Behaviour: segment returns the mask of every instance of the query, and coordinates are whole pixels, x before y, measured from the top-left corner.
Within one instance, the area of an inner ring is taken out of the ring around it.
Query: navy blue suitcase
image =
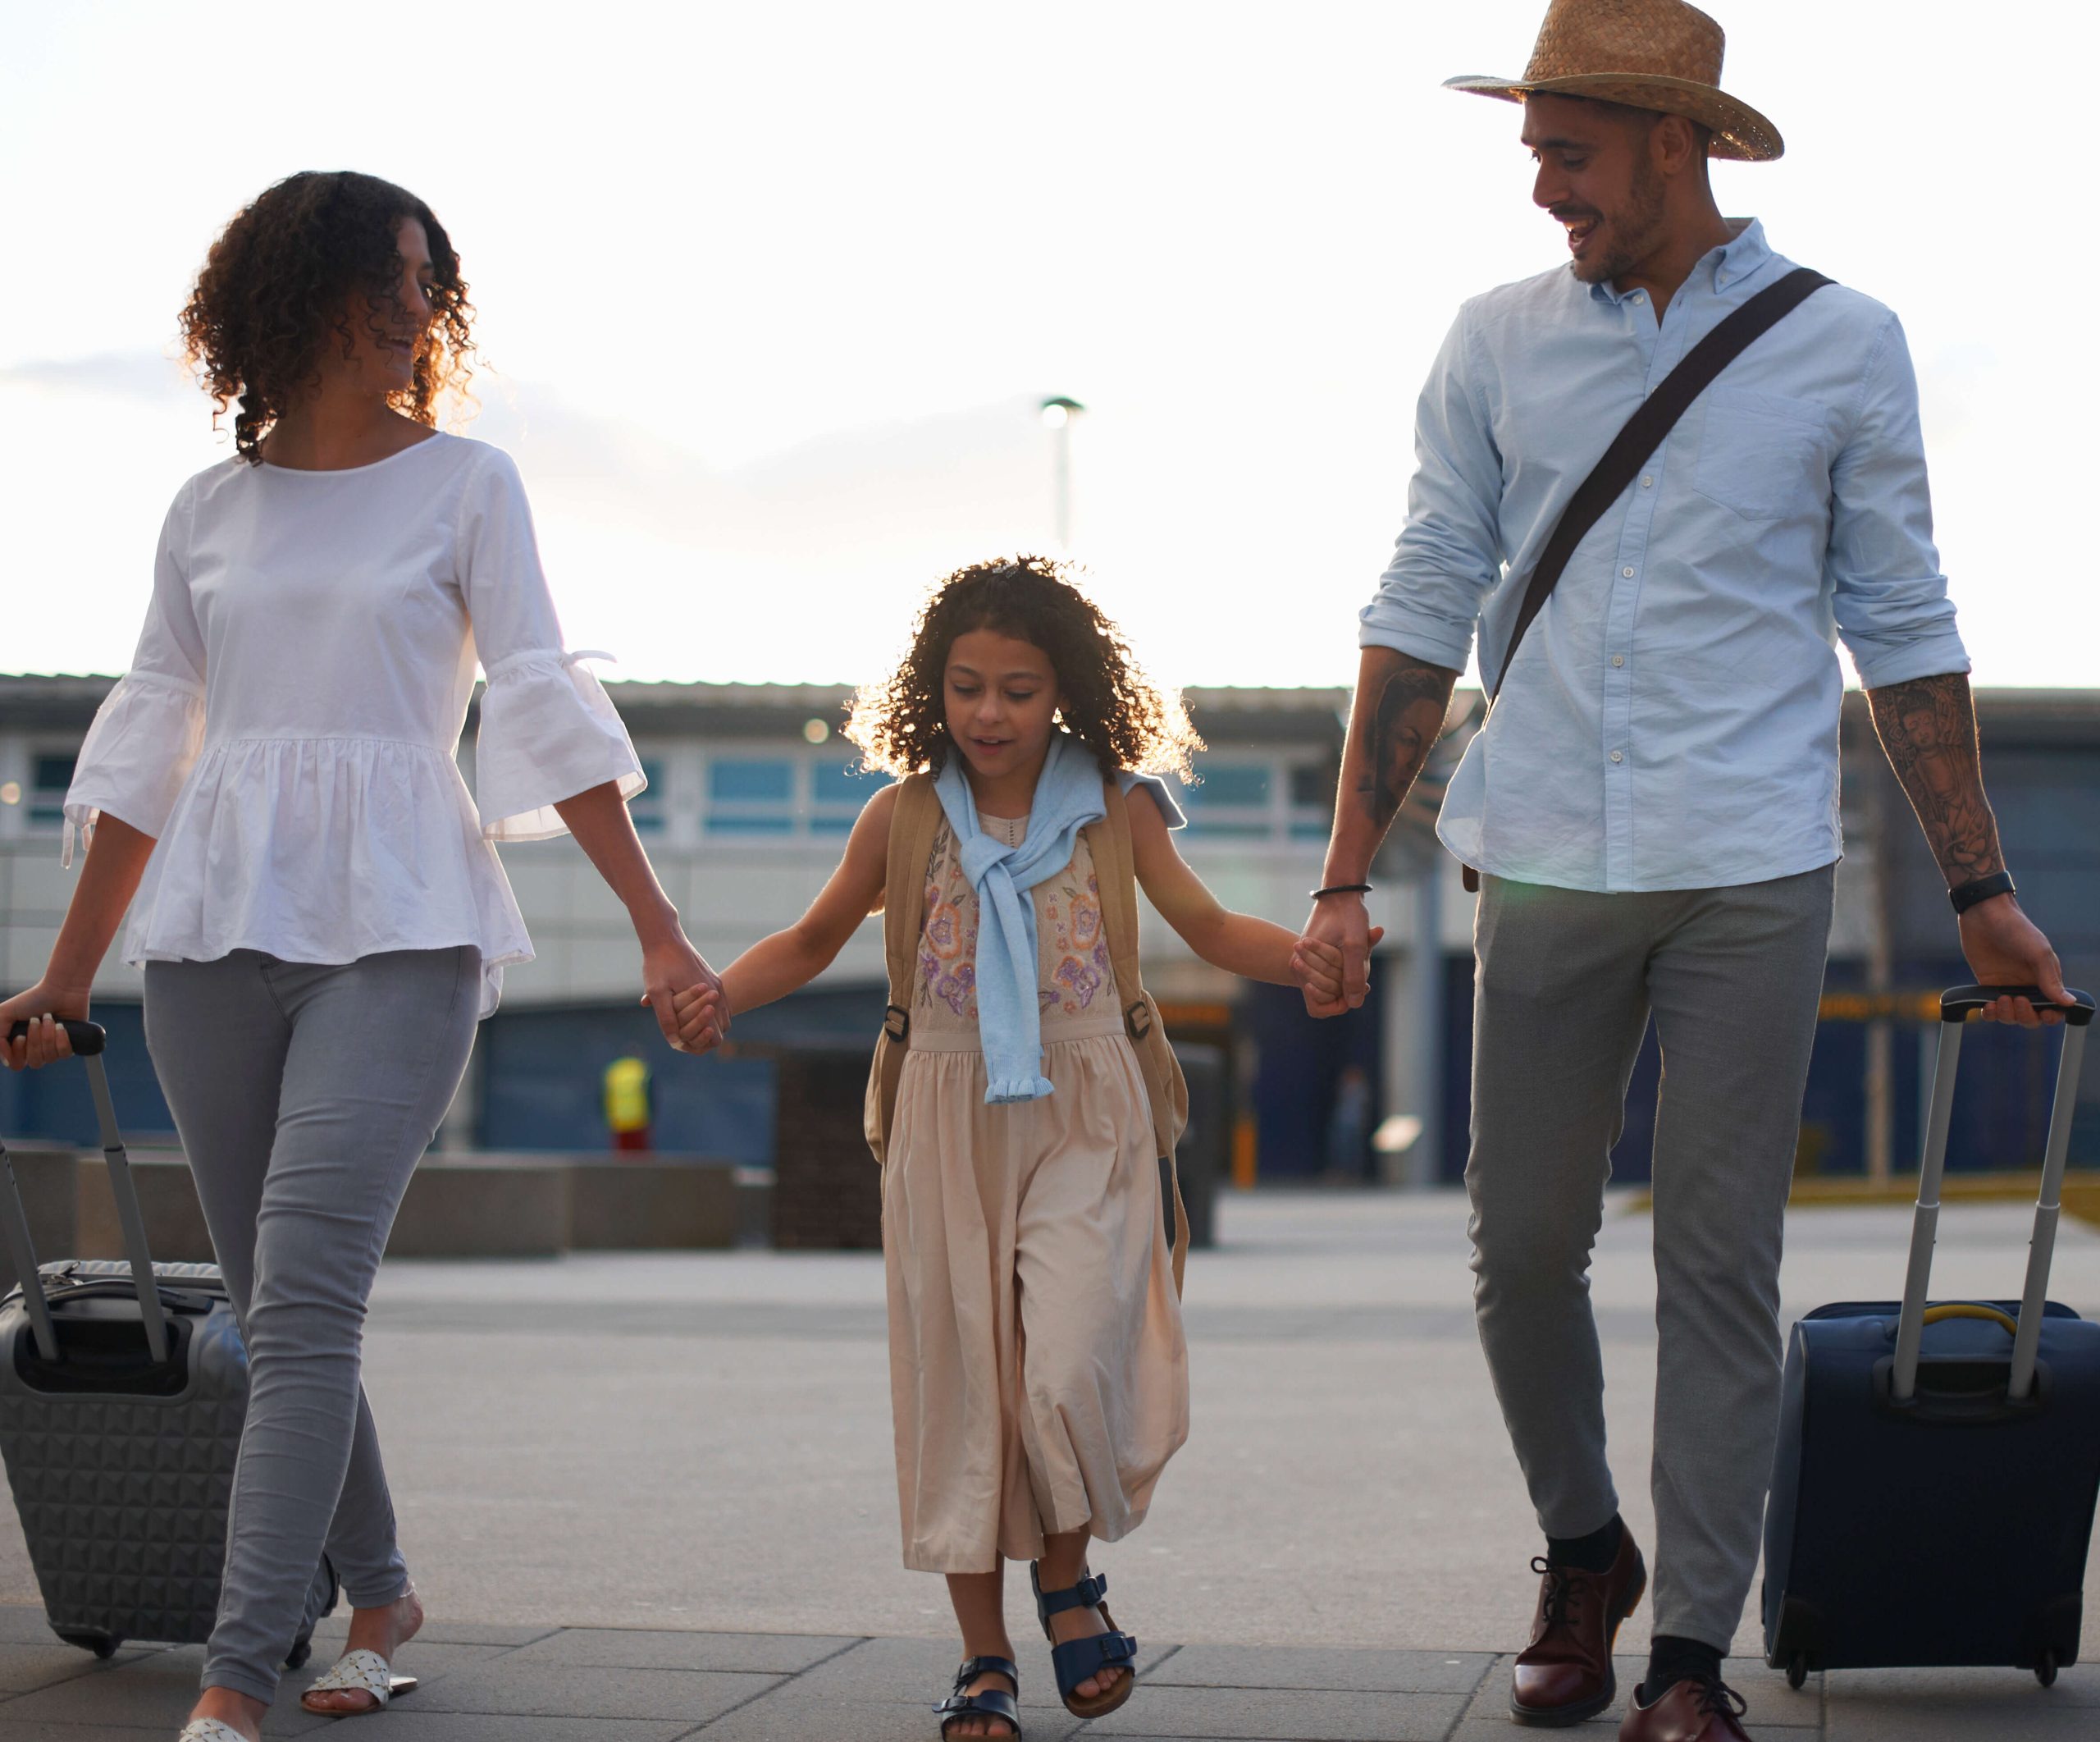
[[[2067,1018],[2025,1292],[2020,1301],[1926,1302],[1954,1084],[1965,1017],[2004,990],[1968,986],[1946,993],[1904,1300],[1824,1305],[1795,1324],[1787,1356],[1781,1422],[1765,1525],[1763,1602],[1766,1660],[1799,1687],[1811,1671],[1838,1667],[1999,1666],[2031,1669],[2045,1686],[2078,1657],[2085,1561],[2100,1484],[2100,1326],[2045,1298],[2079,1067],[2093,1000],[2078,992]]]

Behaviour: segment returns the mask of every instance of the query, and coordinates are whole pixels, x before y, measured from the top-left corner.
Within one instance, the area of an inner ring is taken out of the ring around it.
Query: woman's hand
[[[643,949],[643,1003],[651,1005],[667,1043],[675,1050],[703,1054],[720,1043],[728,1031],[729,1017],[719,979],[680,930]]]
[[[64,1020],[87,1020],[89,1008],[89,988],[56,984],[48,977],[16,996],[0,1003],[0,1058],[11,1071],[38,1068],[72,1054],[71,1042],[62,1023]],[[27,1033],[18,1040],[11,1033],[17,1021],[28,1023]]]

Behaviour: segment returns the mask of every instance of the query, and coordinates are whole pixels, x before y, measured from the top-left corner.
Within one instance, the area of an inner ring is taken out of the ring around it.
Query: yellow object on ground
[[[617,1058],[606,1067],[603,1077],[604,1111],[607,1126],[615,1134],[645,1130],[650,1126],[649,1067],[641,1058],[631,1056]]]

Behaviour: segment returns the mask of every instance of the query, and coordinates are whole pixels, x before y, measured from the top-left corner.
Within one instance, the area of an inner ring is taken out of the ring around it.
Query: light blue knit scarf
[[[1034,905],[1025,892],[1061,871],[1071,860],[1080,829],[1105,815],[1102,776],[1092,754],[1071,734],[1061,731],[1053,736],[1034,796],[1025,838],[1017,848],[983,832],[959,754],[952,754],[935,780],[935,789],[958,848],[961,868],[979,899],[979,921],[975,967],[979,1031],[988,1073],[987,1104],[1016,1103],[1048,1096],[1053,1086],[1042,1073],[1041,1013],[1038,994],[1038,938]]]

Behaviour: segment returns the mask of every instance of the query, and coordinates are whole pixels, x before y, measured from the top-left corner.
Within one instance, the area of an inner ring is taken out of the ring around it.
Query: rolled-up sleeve
[[[1930,502],[1915,375],[1901,325],[1892,313],[1884,324],[1862,386],[1859,416],[1833,468],[1831,528],[1826,562],[1836,626],[1864,684],[1869,690],[1926,676],[1969,671],[1970,665],[1933,538]]]
[[[187,560],[189,501],[186,487],[165,520],[155,560],[153,596],[130,668],[101,704],[83,743],[64,804],[63,863],[71,865],[76,835],[91,842],[95,824],[105,813],[155,839],[162,834],[201,748],[205,723],[205,648],[189,588]]]
[[[1470,305],[1462,309],[1440,350],[1418,401],[1416,422],[1417,467],[1409,487],[1407,521],[1374,597],[1360,614],[1359,645],[1387,647],[1429,663],[1463,672],[1468,663],[1483,597],[1500,577],[1503,557],[1500,524],[1502,467],[1473,368]]]
[[[623,723],[597,678],[581,663],[591,655],[568,653],[541,565],[523,482],[508,456],[492,448],[463,501],[460,544],[463,587],[486,681],[476,740],[477,800],[485,835],[497,840],[541,839],[567,832],[555,804],[609,781],[625,800],[647,784]]]

